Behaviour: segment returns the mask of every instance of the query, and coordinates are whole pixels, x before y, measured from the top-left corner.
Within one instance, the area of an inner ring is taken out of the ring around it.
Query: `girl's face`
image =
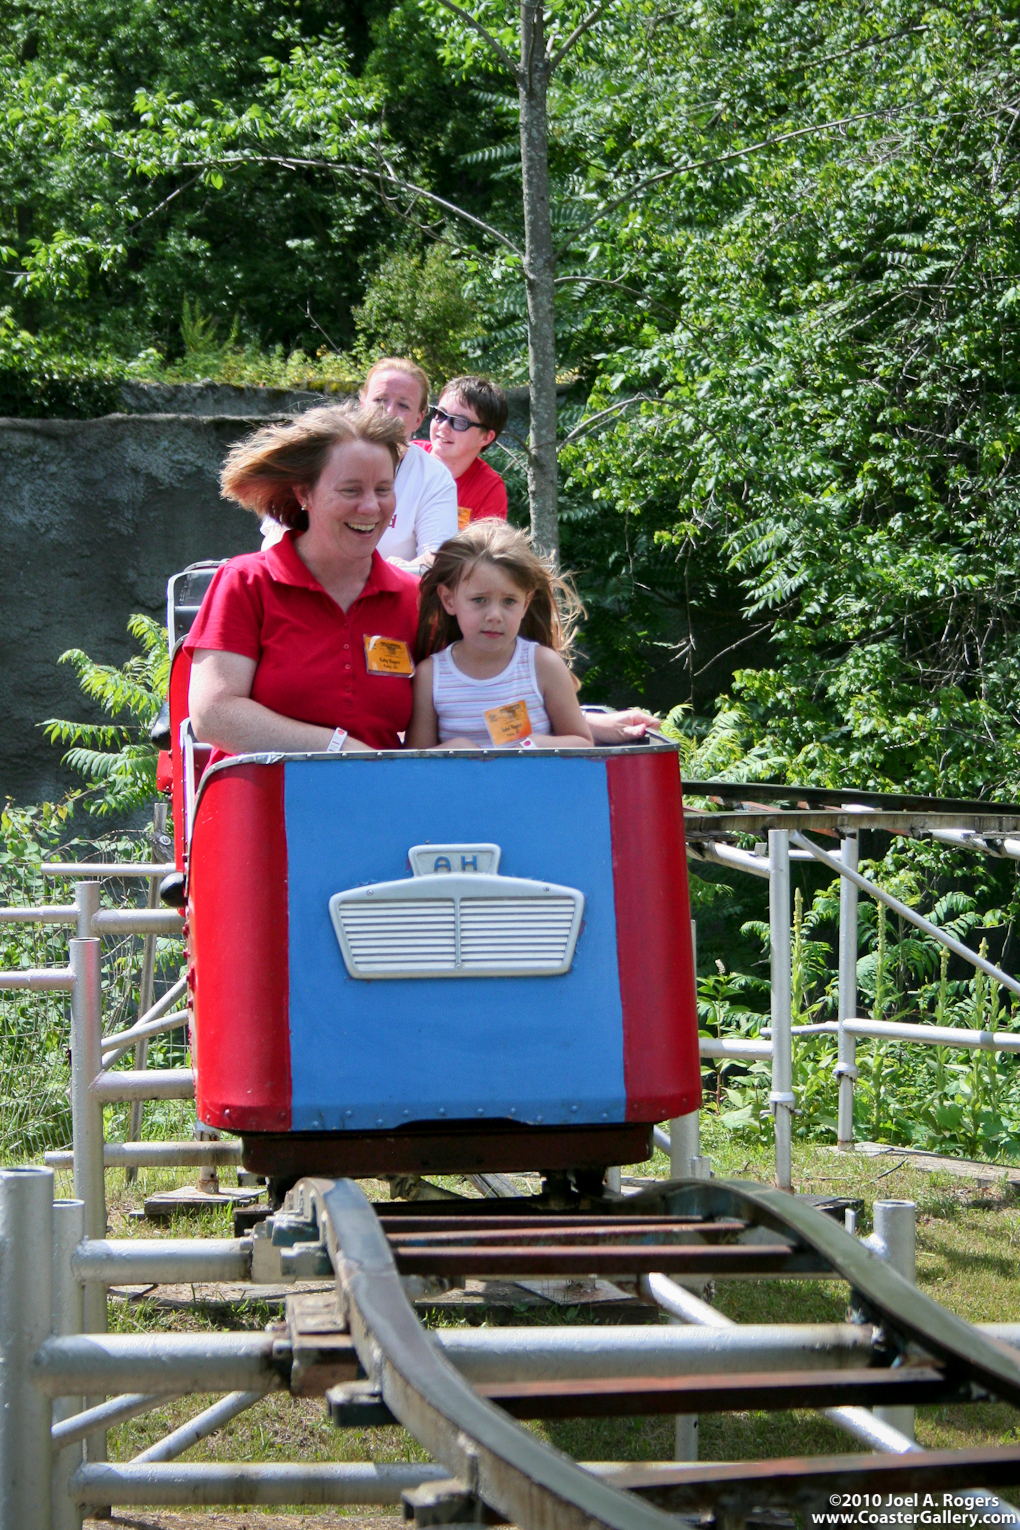
[[[523,590],[503,570],[483,561],[466,574],[453,589],[445,585],[439,585],[438,594],[446,612],[455,617],[467,646],[479,652],[498,652],[500,648],[515,641],[532,594]]]

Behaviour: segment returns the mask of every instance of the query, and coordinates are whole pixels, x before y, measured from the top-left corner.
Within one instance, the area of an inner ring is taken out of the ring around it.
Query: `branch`
[[[510,55],[482,24],[453,0],[438,0],[439,4],[458,17],[479,34],[496,56],[510,72],[517,82],[519,78],[519,67]]]
[[[523,259],[523,252],[509,239],[494,227],[441,197],[398,176],[391,170],[379,167],[371,169],[342,162],[275,155],[254,155],[250,156],[224,156],[216,160],[204,162],[183,162],[183,168],[206,170],[213,164],[232,166],[256,164],[271,164],[294,170],[301,168],[324,170],[340,175],[347,174],[369,181],[384,179],[400,189],[421,197],[454,216],[468,222],[504,246],[519,258]]]
[[[549,64],[549,71],[550,77],[565,56],[585,32],[589,30],[608,8],[610,0],[603,0],[603,3],[599,5],[584,18],[550,59]],[[440,0],[441,4],[446,0]]]
[[[577,239],[626,202],[652,185],[690,171],[721,165],[776,145],[811,134],[839,128],[852,123],[876,117],[888,117],[905,108],[883,109],[849,116],[844,118],[792,131],[766,139],[719,157],[674,166],[645,178],[606,206],[570,235],[570,239],[556,250],[554,258],[559,259]]]
[[[715,664],[718,660],[739,647],[757,637],[763,632],[768,630],[774,626],[774,621],[769,621],[759,625],[732,644],[712,656],[699,670],[694,672],[692,678],[696,678],[704,673]]]
[[[583,421],[566,435],[560,444],[563,448],[582,435],[587,433],[589,429],[602,420],[624,409],[637,402],[645,402],[664,405],[666,401],[643,394],[639,394],[607,408]]]
[[[137,227],[142,223],[155,216],[171,203],[175,199],[193,186],[201,177],[201,173],[198,173],[183,185],[174,190],[155,207],[127,226],[129,231]]]
[[[661,310],[672,318],[680,318],[679,311],[669,307],[640,289],[634,288],[616,279],[602,278],[584,274],[554,277],[554,286],[563,283],[606,286],[632,295]]]

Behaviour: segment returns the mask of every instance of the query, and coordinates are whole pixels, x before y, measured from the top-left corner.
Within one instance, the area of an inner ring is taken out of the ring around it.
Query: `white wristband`
[[[326,748],[326,752],[331,753],[340,753],[348,736],[348,731],[338,727],[334,732]]]

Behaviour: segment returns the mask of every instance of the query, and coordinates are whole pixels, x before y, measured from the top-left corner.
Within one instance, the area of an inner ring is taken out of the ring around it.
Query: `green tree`
[[[60,662],[73,665],[83,694],[98,703],[112,721],[98,724],[48,718],[43,726],[50,741],[71,746],[62,759],[81,774],[88,784],[83,796],[88,812],[101,816],[134,810],[155,801],[157,751],[148,734],[165,698],[169,677],[169,660],[166,629],[148,617],[137,613],[129,620],[128,629],[142,650],[120,667],[99,664],[76,648],[62,654]]]
[[[445,243],[435,243],[423,255],[400,249],[385,259],[369,281],[364,300],[354,310],[356,334],[355,354],[367,363],[382,354],[412,356],[436,381],[453,376],[464,368],[467,346],[480,335],[475,305],[464,295],[462,274]]]

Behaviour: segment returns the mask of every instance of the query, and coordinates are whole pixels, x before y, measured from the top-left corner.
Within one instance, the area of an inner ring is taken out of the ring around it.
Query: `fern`
[[[79,648],[65,652],[59,661],[73,666],[83,694],[97,702],[113,721],[105,724],[50,718],[42,725],[49,741],[69,746],[62,760],[89,783],[82,797],[89,813],[100,816],[135,810],[155,800],[157,751],[147,733],[160,709],[169,683],[169,660],[166,630],[158,622],[139,613],[129,619],[128,630],[142,649],[121,667],[98,664]]]

